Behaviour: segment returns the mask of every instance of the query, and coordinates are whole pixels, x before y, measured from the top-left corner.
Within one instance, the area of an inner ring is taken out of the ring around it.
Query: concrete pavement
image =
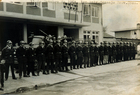
[[[130,68],[131,68],[138,65],[140,62],[140,60],[130,60],[132,61],[118,62],[119,63],[105,65],[99,66],[83,69],[75,69],[68,72],[60,72],[56,74],[42,75],[41,73],[40,76],[36,76],[35,78],[35,76],[27,77],[28,78],[23,77],[22,79],[19,79],[18,74],[16,74],[17,80],[13,80],[10,73],[9,78],[6,82],[5,80],[5,84],[4,91],[0,91],[0,94],[15,92],[17,91],[18,92],[23,91],[24,88],[25,92],[27,90],[31,90],[35,89],[35,85],[37,85],[39,87],[48,86],[63,82],[74,79],[83,77],[93,75],[95,76],[100,74],[101,75],[106,72],[111,72],[113,70],[118,70],[118,71],[123,69]],[[19,89],[20,88],[22,89]]]

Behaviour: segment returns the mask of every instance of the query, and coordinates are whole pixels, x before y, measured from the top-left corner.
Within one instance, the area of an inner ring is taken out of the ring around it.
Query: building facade
[[[105,32],[103,32],[103,41],[106,42],[112,42],[110,43],[115,42],[116,42],[116,38],[113,36]]]
[[[90,40],[101,42],[103,37],[102,28],[103,30],[102,19],[102,4],[89,3],[85,3],[69,2],[71,3],[65,2],[0,2],[0,49],[5,46],[6,41],[8,40],[12,40],[14,42],[12,43],[17,43],[21,40],[23,40],[28,43],[29,43],[30,39],[28,38],[32,32],[36,35],[44,35],[40,30],[44,31],[46,34],[50,34],[56,36],[57,38],[65,35],[68,37],[72,37],[76,40],[81,40],[85,41]]]

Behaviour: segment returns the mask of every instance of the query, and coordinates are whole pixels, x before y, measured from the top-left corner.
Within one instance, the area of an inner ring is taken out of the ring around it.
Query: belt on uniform
[[[44,53],[41,53],[41,55],[44,55]]]
[[[21,55],[24,56],[26,55]]]
[[[34,56],[33,54],[32,56]]]
[[[8,55],[11,57],[12,57],[12,55]]]

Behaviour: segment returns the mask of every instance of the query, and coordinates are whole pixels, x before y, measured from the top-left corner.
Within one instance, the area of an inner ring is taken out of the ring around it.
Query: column
[[[79,40],[83,40],[83,28],[79,28],[79,35],[78,33],[79,37]]]
[[[27,44],[27,24],[24,24],[23,27],[23,39]]]
[[[58,33],[57,38],[59,38],[63,36],[64,35],[64,31],[63,27],[60,27],[59,25],[58,29]]]

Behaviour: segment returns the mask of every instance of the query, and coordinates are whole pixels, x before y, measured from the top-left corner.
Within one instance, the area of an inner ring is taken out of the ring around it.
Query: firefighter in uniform
[[[12,41],[10,40],[7,41],[7,46],[3,48],[2,52],[2,56],[1,56],[3,61],[4,59],[5,61],[5,80],[9,79],[8,78],[9,72],[9,66],[11,66],[12,78],[14,79],[18,79],[15,77],[14,70],[14,50],[12,46]]]
[[[95,56],[94,50],[94,46],[93,42],[89,43],[91,44],[89,48],[90,52],[90,67],[95,66],[95,62],[94,64],[95,60],[94,62],[95,58],[94,60]]]
[[[47,72],[49,75],[49,67],[51,69],[51,73],[54,73],[55,66],[54,63],[54,52],[53,41],[54,40],[50,39],[49,43],[46,49],[46,53],[45,53],[47,57],[46,56],[47,62]],[[58,71],[56,70],[55,70],[56,72]]]
[[[88,42],[83,43],[85,44],[83,47],[83,49],[82,53],[83,51],[84,64],[84,68],[89,67],[89,62],[88,64],[89,60],[89,51]]]
[[[115,42],[113,42],[112,49],[113,61],[114,64],[116,61],[116,54],[117,54]]]
[[[124,59],[124,55],[123,46],[123,42],[120,42],[120,61],[123,61]]]
[[[94,57],[94,61],[95,65],[98,65],[99,51],[99,49],[97,45],[99,44],[96,42],[95,43],[94,52],[95,56]]]
[[[1,60],[2,58],[1,57],[1,53],[0,51],[0,80],[1,86],[0,90],[3,90],[4,84],[4,68],[5,60]]]
[[[45,45],[44,41],[40,41],[42,42],[39,42],[39,45],[36,50],[36,55],[38,63],[37,72],[38,77],[39,75],[40,70],[41,72],[41,67],[43,71],[43,74],[46,74],[45,69],[45,60],[46,62],[45,56],[46,58],[45,53]]]
[[[27,75],[29,76],[31,71],[32,75],[32,76],[36,76],[35,73],[35,68],[34,70],[35,66],[34,68],[35,64],[36,60],[37,62],[36,57],[36,52],[34,47],[34,43],[30,42],[29,46],[30,44],[30,46],[28,50],[27,49],[28,62]]]
[[[124,61],[128,60],[127,59],[127,46],[125,41],[124,43],[123,49],[124,55]]]
[[[77,60],[77,69],[78,69],[80,68],[78,67],[83,68],[82,66],[83,58],[83,54],[82,49],[83,51],[81,44],[83,43],[80,41],[77,46],[76,48]]]
[[[109,43],[105,42],[104,45],[104,64],[107,64],[108,62],[108,54],[109,56],[108,48],[107,44]]]
[[[25,42],[24,41],[20,41],[20,46],[17,50],[17,54],[16,52],[17,56],[19,65],[19,77],[21,80],[22,74],[23,71],[23,77],[30,77],[26,75],[26,72],[27,68],[26,70],[27,60],[27,50],[25,46]]]
[[[133,54],[132,52],[133,56],[132,54],[132,59],[135,59],[135,54],[137,53],[135,47],[135,43],[133,43],[132,50]]]
[[[62,61],[61,63],[62,59],[62,56],[60,42],[62,41],[58,40],[57,41],[57,42],[54,48],[55,61],[56,63],[55,62],[56,66],[55,64],[56,67],[57,72],[58,71],[62,71]]]
[[[69,71],[68,66],[68,53],[67,40],[64,40],[62,47],[62,69],[65,71]],[[64,70],[64,68],[65,68],[65,69]]]
[[[75,67],[76,63],[76,54],[75,49],[76,51],[75,45],[75,41],[72,41],[72,45],[70,46],[68,51],[70,56],[70,68],[71,70],[77,68]]]
[[[119,46],[119,42],[116,42],[116,53],[117,51],[116,58],[116,62],[119,62],[119,52],[120,54],[119,48],[120,50]]]
[[[99,65],[103,65],[103,61],[104,49],[103,43],[102,42],[100,43],[99,52],[100,58]]]
[[[108,59],[108,63],[112,63],[112,47],[110,42],[107,44],[109,44],[108,47],[108,52],[109,56]]]

